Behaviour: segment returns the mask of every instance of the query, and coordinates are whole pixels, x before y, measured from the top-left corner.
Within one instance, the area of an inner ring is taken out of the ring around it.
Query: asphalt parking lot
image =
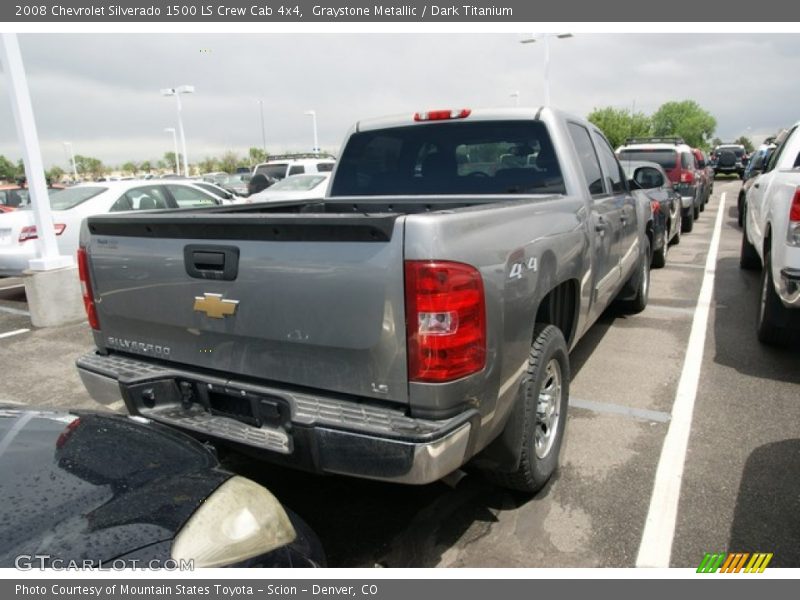
[[[223,456],[228,466],[265,484],[288,506],[303,516],[322,538],[331,566],[456,567],[633,567],[643,544],[652,555],[667,552],[670,566],[697,567],[706,551],[774,552],[771,565],[800,567],[800,348],[776,350],[759,345],[754,334],[760,275],[738,269],[741,232],[735,221],[739,180],[717,180],[713,197],[694,229],[670,250],[666,268],[653,271],[650,303],[644,312],[630,317],[609,309],[572,352],[571,406],[561,469],[556,479],[534,499],[495,489],[469,471],[447,482],[416,488],[336,477],[323,477],[269,466],[235,453]],[[67,408],[100,408],[83,392],[73,361],[92,346],[86,324],[38,331],[31,326],[20,280],[0,278],[0,402]],[[674,520],[663,493],[653,498],[653,489],[676,489]],[[662,459],[665,438],[676,455]]]

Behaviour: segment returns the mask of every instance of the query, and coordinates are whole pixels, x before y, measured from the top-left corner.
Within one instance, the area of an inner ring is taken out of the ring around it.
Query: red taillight
[[[85,248],[79,247],[77,254],[78,267],[84,305],[90,327],[95,330],[100,330],[98,318],[92,290],[88,264],[88,257]]]
[[[409,380],[417,382],[442,382],[451,381],[479,371],[484,368],[486,355],[485,303],[482,279],[477,269],[465,264],[441,261],[405,261],[406,321],[407,325],[408,363]]]
[[[27,240],[38,239],[38,235],[36,225],[30,226],[24,226],[21,231],[18,240],[21,243],[27,241]],[[66,228],[66,224],[54,224],[54,232],[56,236],[61,235]]]
[[[660,203],[657,201],[651,201],[651,209],[653,214],[655,215],[659,213],[660,211]]]
[[[76,429],[80,426],[81,418],[76,418],[69,423],[59,436],[56,441],[56,448],[60,450],[66,443],[74,431]]]
[[[445,120],[452,119],[465,118],[471,114],[471,109],[466,109],[454,110],[447,109],[443,110],[436,110],[424,112],[418,112],[414,114],[414,121],[420,121]]]
[[[680,177],[681,184],[682,183],[688,183],[690,184],[694,182],[694,173],[690,171],[682,171]]]
[[[794,223],[800,222],[800,187],[797,187],[790,207],[789,220]]]

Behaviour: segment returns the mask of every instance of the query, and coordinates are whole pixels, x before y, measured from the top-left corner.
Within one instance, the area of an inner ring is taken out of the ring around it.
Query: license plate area
[[[161,410],[182,408],[188,411],[200,409],[211,415],[229,418],[251,426],[261,428],[282,429],[288,432],[291,428],[291,409],[289,403],[281,397],[228,386],[181,379],[168,379],[143,383],[135,383],[123,386],[129,402],[143,413],[157,412]]]

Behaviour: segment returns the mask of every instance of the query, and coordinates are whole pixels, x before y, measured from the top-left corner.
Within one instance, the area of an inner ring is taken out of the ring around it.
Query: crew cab
[[[769,344],[785,344],[800,338],[800,121],[776,139],[777,146],[770,156],[764,171],[755,177],[744,198],[744,211],[740,266],[745,269],[762,269],[761,294],[758,312],[757,333],[760,341]]]
[[[346,139],[325,198],[134,215],[94,216],[84,223],[79,263],[96,350],[78,360],[81,378],[94,398],[107,404],[123,398],[129,411],[215,441],[260,450],[263,458],[299,468],[413,484],[435,482],[471,460],[497,483],[530,493],[541,489],[555,470],[564,434],[570,379],[569,351],[615,298],[631,313],[643,310],[648,300],[651,252],[650,203],[635,200],[609,142],[593,124],[550,108],[436,110],[357,122]]]

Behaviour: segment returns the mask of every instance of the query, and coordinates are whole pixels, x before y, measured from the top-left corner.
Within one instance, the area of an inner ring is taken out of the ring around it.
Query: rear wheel
[[[662,245],[660,249],[654,252],[652,260],[652,266],[656,268],[663,268],[666,263],[669,245],[669,236],[668,231],[669,227],[669,223],[666,223],[662,236]]]
[[[747,236],[747,230],[746,219],[744,219],[743,223],[741,249],[740,250],[740,268],[747,270],[754,270],[760,268],[760,259],[754,246],[750,242]]]
[[[514,414],[521,414],[523,429],[519,450],[520,460],[516,470],[509,473],[486,471],[487,478],[504,487],[533,494],[542,489],[556,471],[565,431],[570,377],[567,345],[561,332],[556,326],[540,323],[535,326],[533,343],[529,355],[527,371],[520,388],[517,400],[519,404]]]
[[[678,211],[677,216],[678,222],[675,228],[675,233],[670,242],[674,245],[678,245],[680,242],[682,226],[682,216],[680,211]]]
[[[688,213],[682,214],[681,227],[681,231],[684,233],[688,233],[692,231],[694,223],[694,214],[692,209],[686,212]]]
[[[793,333],[786,325],[789,320],[788,309],[782,303],[775,290],[771,270],[770,254],[766,253],[762,271],[761,290],[757,328],[757,335],[760,342],[771,345],[784,345],[788,343]]]
[[[650,276],[650,265],[651,261],[650,252],[650,242],[646,238],[644,245],[642,256],[640,258],[636,272],[632,275],[632,279],[626,284],[626,288],[632,284],[635,285],[635,294],[632,299],[623,301],[622,305],[625,311],[633,314],[641,312],[646,308],[649,298]]]

